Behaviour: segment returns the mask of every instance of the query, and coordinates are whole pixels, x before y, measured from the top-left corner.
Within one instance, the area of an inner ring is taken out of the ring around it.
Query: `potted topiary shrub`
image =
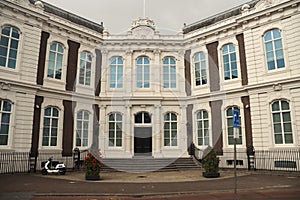
[[[100,161],[101,157],[101,152],[98,152],[98,153],[94,155],[95,154],[90,152],[85,156],[84,160],[84,164],[85,178],[87,180],[99,180],[100,178],[100,169],[101,171],[102,162]]]
[[[220,176],[219,169],[219,164],[220,160],[215,151],[210,147],[206,148],[203,154],[205,156],[203,157],[201,162],[204,169],[205,170],[202,175],[207,178],[215,178]]]

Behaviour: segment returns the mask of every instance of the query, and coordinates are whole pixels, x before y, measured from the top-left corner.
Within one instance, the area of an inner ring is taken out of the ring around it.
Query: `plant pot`
[[[85,177],[86,180],[100,180],[100,175],[99,174],[89,175],[86,174]]]
[[[203,177],[210,178],[215,178],[220,177],[220,173],[217,172],[215,173],[204,172],[202,173]]]

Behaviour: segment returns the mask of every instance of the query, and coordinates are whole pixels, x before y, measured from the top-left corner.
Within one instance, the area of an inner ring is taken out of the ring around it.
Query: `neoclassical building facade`
[[[216,15],[183,27],[182,32],[172,35],[161,35],[150,18],[139,18],[133,22],[127,33],[120,35],[109,34],[102,25],[87,20],[49,4],[32,0],[5,0],[0,3],[1,15],[0,19],[1,33],[0,56],[0,151],[30,151],[32,156],[42,152],[59,152],[63,156],[71,156],[74,148],[85,149],[93,147],[100,148],[106,158],[131,158],[139,155],[166,158],[189,157],[191,143],[201,150],[209,146],[213,147],[221,157],[222,165],[226,166],[226,155],[233,151],[234,135],[232,122],[233,118],[232,110],[239,110],[241,125],[237,141],[237,152],[245,152],[249,149],[262,150],[291,149],[299,149],[300,139],[300,37],[300,19],[299,0],[254,0]]]

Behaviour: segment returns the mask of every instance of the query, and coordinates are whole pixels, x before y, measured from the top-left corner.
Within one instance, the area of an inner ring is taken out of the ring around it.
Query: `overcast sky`
[[[43,0],[49,3],[63,9],[98,23],[103,22],[106,29],[111,33],[118,34],[126,32],[130,27],[133,20],[144,16],[144,1],[146,2],[145,10],[146,16],[154,20],[157,28],[162,33],[172,33],[174,34],[178,32],[182,29],[184,23],[190,24],[218,13],[250,1],[250,0]]]

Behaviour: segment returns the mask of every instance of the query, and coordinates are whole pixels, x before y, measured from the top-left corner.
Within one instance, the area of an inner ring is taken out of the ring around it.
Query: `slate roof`
[[[244,4],[239,6],[238,6],[223,12],[217,14],[207,18],[194,23],[186,26],[183,29],[183,33],[185,34],[196,30],[213,24],[228,18],[241,14],[241,9]],[[251,7],[249,8],[253,8],[256,5],[259,0],[253,0],[251,1],[246,3]]]
[[[44,5],[44,9],[46,13],[47,12],[63,18],[67,20],[72,22],[90,29],[96,31],[100,33],[103,33],[103,28],[104,30],[102,23],[101,24],[97,24],[97,23],[91,21],[79,16],[64,10],[50,4],[46,2],[42,1]],[[33,4],[38,0],[29,0],[31,4]]]

